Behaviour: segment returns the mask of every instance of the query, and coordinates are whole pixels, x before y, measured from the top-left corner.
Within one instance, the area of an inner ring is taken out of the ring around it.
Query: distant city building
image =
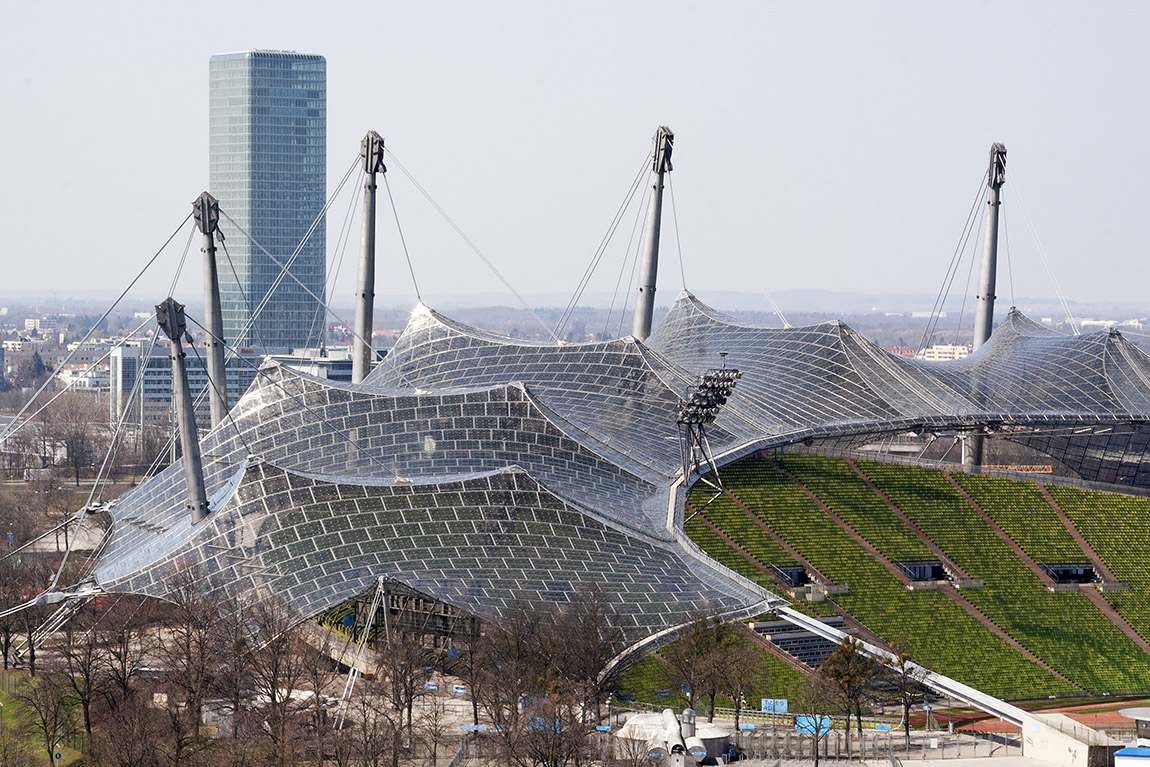
[[[118,420],[132,401],[126,419],[127,423],[169,426],[171,416],[172,384],[172,371],[167,344],[157,344],[144,362],[142,358],[152,342],[134,341],[114,349],[109,358],[110,395],[109,400],[110,417],[114,421]],[[210,426],[210,404],[205,392],[208,384],[205,353],[202,348],[185,347],[186,355],[185,360],[189,384],[196,403],[196,417],[199,428],[206,431]],[[263,355],[253,350],[247,350],[242,355],[228,359],[226,366],[229,405],[234,405],[255,379]],[[142,374],[142,391],[132,400],[132,394],[137,378]]]
[[[270,359],[296,371],[318,378],[333,381],[350,383],[352,379],[352,362],[350,350],[345,348],[325,350],[312,348],[296,350],[289,354],[270,354]]]
[[[24,320],[24,330],[27,332],[35,332],[43,334],[48,334],[55,333],[59,327],[57,319],[53,318],[28,318]]]
[[[904,346],[895,346],[891,347],[885,347],[884,351],[898,356],[909,357],[915,357],[917,354],[916,350],[912,347]]]
[[[39,348],[43,343],[39,341],[34,341],[25,337],[5,340],[1,344],[6,351],[13,352],[22,352],[33,351]]]
[[[58,389],[93,392],[108,392],[110,385],[109,365],[105,364],[70,363],[59,366],[56,380]]]
[[[84,365],[107,364],[107,358],[112,348],[120,344],[120,339],[114,338],[102,338],[80,342],[73,342],[66,344],[65,349],[56,354],[54,359],[55,365],[63,365],[66,361],[73,364]]]
[[[1078,321],[1079,326],[1084,332],[1088,329],[1108,329],[1116,327],[1124,328],[1142,329],[1145,320],[1136,318],[1118,321],[1119,320],[1097,320],[1090,318],[1083,318]]]
[[[323,56],[256,50],[212,56],[209,65],[209,191],[219,200],[221,212],[230,217],[283,265],[291,261],[290,274],[273,287],[281,268],[221,214],[220,227],[225,236],[227,255],[221,247],[219,272],[225,341],[232,346],[291,347],[319,346],[325,318],[320,298],[324,295],[326,268],[325,228],[321,222],[296,254],[297,249],[326,202],[326,61]],[[266,299],[266,304],[252,323],[252,314]]]
[[[915,355],[917,359],[932,361],[944,361],[962,359],[968,356],[971,352],[971,346],[967,344],[938,344],[921,350]]]
[[[241,349],[239,355],[227,361],[228,404],[233,407],[256,377],[260,366],[269,359],[286,367],[321,379],[351,383],[352,362],[349,349],[324,351],[314,348],[297,350],[291,353],[265,355],[265,349]],[[166,347],[157,345],[152,351],[144,370],[142,416],[139,409],[139,394],[131,406],[128,423],[139,424],[142,417],[144,424],[168,426],[171,415],[171,366]],[[114,349],[104,372],[105,388],[110,388],[110,417],[117,420],[128,405],[141,365],[141,355],[151,345],[151,341],[131,341]],[[210,404],[205,393],[207,383],[206,358],[202,347],[185,347],[187,375],[196,402],[196,417],[199,428],[206,431],[210,426]],[[84,375],[77,370],[72,376]],[[377,353],[381,359],[386,351]]]
[[[322,349],[314,348],[293,350],[290,354],[271,354],[267,358],[288,368],[313,377],[331,381],[351,383],[353,362],[350,348],[344,347]],[[376,348],[373,363],[373,367],[386,356],[389,350]]]

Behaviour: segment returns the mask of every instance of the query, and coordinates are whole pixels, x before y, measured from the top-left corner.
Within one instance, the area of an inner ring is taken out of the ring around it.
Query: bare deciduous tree
[[[98,456],[102,456],[107,446],[109,435],[109,427],[107,411],[95,397],[76,392],[68,392],[59,397],[41,416],[41,429],[45,439],[53,448],[55,454],[62,456],[74,476],[75,486],[79,486],[81,473],[93,465]]]
[[[719,674],[720,680],[720,689],[733,700],[735,715],[735,729],[738,730],[742,711],[746,703],[746,697],[758,689],[765,689],[768,683],[767,672],[763,657],[763,650],[753,644],[750,639],[735,632],[733,639],[727,646]]]
[[[363,692],[355,702],[349,718],[352,723],[348,738],[351,752],[357,763],[363,767],[382,767],[386,765],[397,767],[405,757],[404,741],[405,737],[402,713],[389,704],[382,690],[377,686],[369,682]]]
[[[239,737],[243,729],[240,724],[244,716],[244,699],[250,686],[250,668],[252,652],[251,631],[248,625],[247,611],[242,603],[225,599],[219,604],[219,634],[217,646],[216,669],[214,680],[214,692],[229,701],[229,712],[232,720],[231,733],[232,737]]]
[[[0,767],[33,767],[33,757],[27,748],[22,748],[22,743],[18,733],[14,732],[10,729],[0,733]]]
[[[850,726],[852,711],[857,715],[858,736],[860,743],[862,739],[861,705],[864,699],[873,689],[875,677],[881,671],[881,663],[876,659],[863,653],[861,641],[847,636],[840,645],[821,665],[818,672],[836,692],[844,707],[845,719],[844,729],[846,735],[847,753],[849,759],[852,750]]]
[[[146,666],[146,659],[151,649],[153,637],[146,630],[151,616],[152,602],[145,597],[125,597],[116,601],[101,618],[96,628],[100,643],[104,650],[104,681],[100,686],[99,691],[108,707],[114,709],[134,696],[133,685]]]
[[[796,714],[806,718],[799,721],[799,731],[812,739],[814,767],[818,767],[823,743],[829,734],[829,720],[831,715],[839,705],[838,697],[835,691],[824,678],[817,675],[805,676],[793,687],[792,693]]]
[[[218,665],[218,655],[221,636],[221,621],[217,602],[207,591],[207,579],[195,568],[180,571],[170,581],[168,598],[170,605],[163,626],[162,640],[157,644],[160,658],[166,671],[164,681],[175,719],[186,718],[191,738],[199,739],[203,704],[211,688]],[[177,729],[183,726],[177,723],[172,726]]]
[[[585,712],[595,711],[596,718],[601,718],[601,703],[611,692],[611,681],[605,678],[604,673],[609,663],[623,648],[624,637],[621,629],[611,625],[609,611],[600,588],[593,587],[579,591],[572,600],[553,615],[544,639],[549,662],[555,671],[579,698]]]
[[[911,707],[923,698],[924,687],[923,683],[930,672],[915,662],[910,653],[892,645],[896,657],[886,661],[882,670],[881,681],[888,697],[901,707],[905,742],[905,748],[910,749],[910,727],[909,720]]]
[[[422,708],[422,715],[418,724],[417,736],[424,745],[431,765],[438,764],[439,751],[441,746],[446,743],[450,734],[458,731],[458,724],[448,714],[445,701],[437,695],[427,700]]]
[[[90,609],[84,609],[64,626],[59,651],[61,669],[70,689],[68,696],[71,702],[79,708],[86,734],[92,739],[92,712],[93,706],[100,694],[100,687],[104,681],[105,653],[95,629],[95,612]]]
[[[30,677],[17,692],[15,697],[24,705],[21,714],[23,728],[43,745],[50,764],[54,762],[53,756],[68,722],[69,711],[65,681],[58,674],[43,673],[35,677]]]
[[[299,752],[297,714],[308,705],[293,694],[306,679],[308,666],[314,662],[311,650],[303,642],[299,634],[298,620],[290,607],[278,598],[269,597],[249,607],[248,613],[253,629],[252,642],[254,649],[250,659],[250,671],[253,690],[262,709],[265,730],[270,741],[272,755],[277,764],[286,765],[297,763]]]
[[[105,708],[100,720],[101,736],[93,742],[93,754],[98,764],[110,767],[159,767],[161,751],[160,744],[163,728],[158,710],[134,697],[129,699],[120,700],[116,708]]]
[[[704,695],[709,703],[708,721],[713,721],[716,697],[721,690],[727,666],[727,656],[736,639],[735,630],[718,618],[701,618],[697,618],[678,641],[664,648],[662,654],[667,663],[666,672],[667,680],[670,685],[684,687],[690,706],[694,708],[696,696]]]
[[[386,632],[376,675],[381,684],[381,689],[388,701],[401,716],[407,738],[411,738],[415,701],[425,693],[424,684],[427,678],[426,669],[430,663],[423,645],[424,626],[420,626],[420,614],[405,608],[396,616],[395,625]],[[382,609],[388,609],[385,601]]]
[[[478,697],[480,706],[494,726],[492,741],[502,762],[527,767],[530,763],[520,743],[526,730],[526,723],[522,716],[522,701],[540,693],[539,634],[543,620],[538,614],[520,608],[496,626],[489,626],[481,641],[479,649],[473,662],[478,664],[480,688],[471,692]]]

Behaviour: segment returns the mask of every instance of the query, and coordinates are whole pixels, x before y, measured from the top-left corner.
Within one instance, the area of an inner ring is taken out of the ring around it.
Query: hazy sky
[[[213,53],[253,48],[288,49],[327,56],[329,195],[355,156],[364,131],[376,128],[406,167],[521,292],[571,292],[593,254],[661,123],[677,133],[672,181],[688,287],[698,290],[810,289],[933,293],[941,281],[995,140],[1007,144],[1010,159],[1004,196],[1014,285],[1020,297],[1054,294],[1018,202],[1020,192],[1068,299],[1140,301],[1149,275],[1145,213],[1150,196],[1149,3],[731,2],[458,2],[70,3],[3,0],[0,222],[5,233],[0,293],[58,285],[58,293],[122,289],[188,212],[207,180],[208,58]],[[424,294],[503,290],[498,282],[395,167],[388,175]],[[380,294],[411,292],[389,207],[382,194]],[[627,216],[589,289],[610,292],[616,284],[633,217]],[[670,299],[681,286],[673,218],[667,208],[659,298]],[[163,299],[186,239],[180,236],[135,294]],[[329,270],[350,194],[338,198],[328,230]],[[176,298],[201,291],[198,247]],[[353,240],[335,290],[350,298],[355,270]],[[997,294],[1011,294],[1005,271]]]

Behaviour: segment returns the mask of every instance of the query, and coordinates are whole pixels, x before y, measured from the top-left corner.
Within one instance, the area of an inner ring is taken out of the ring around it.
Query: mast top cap
[[[155,307],[157,321],[160,327],[171,340],[178,340],[186,333],[186,319],[183,305],[177,302],[172,297],[168,297],[165,301]]]
[[[1001,187],[1005,183],[1006,161],[1007,150],[1003,143],[994,142],[991,147],[988,174],[988,181],[990,186],[996,189]]]
[[[653,170],[657,173],[668,172],[673,169],[670,161],[673,149],[674,133],[666,126],[660,126],[653,138],[654,147],[653,152]]]

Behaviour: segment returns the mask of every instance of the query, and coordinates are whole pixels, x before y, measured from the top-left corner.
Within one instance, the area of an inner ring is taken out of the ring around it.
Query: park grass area
[[[625,672],[617,686],[616,694],[631,695],[634,701],[661,707],[669,707],[679,711],[687,706],[687,696],[679,689],[670,689],[666,678],[664,661],[656,653],[645,657]],[[761,698],[786,698],[803,675],[799,670],[762,648],[762,659],[765,681],[761,688],[755,688],[753,694],[747,696],[748,707],[757,711]],[[729,697],[720,695],[715,701],[718,708],[733,708],[733,703]],[[697,713],[705,716],[706,700],[696,699]]]
[[[49,762],[43,744],[35,734],[24,734],[20,739],[21,749],[31,755],[36,764],[53,764],[65,767],[78,767],[84,763],[84,755],[80,752],[62,745],[57,748],[62,758],[58,761]],[[25,706],[19,700],[0,690],[0,703],[3,707],[0,711],[0,731],[5,738],[20,731],[22,717]],[[27,678],[26,673],[9,670],[7,671],[0,670],[9,680]]]

